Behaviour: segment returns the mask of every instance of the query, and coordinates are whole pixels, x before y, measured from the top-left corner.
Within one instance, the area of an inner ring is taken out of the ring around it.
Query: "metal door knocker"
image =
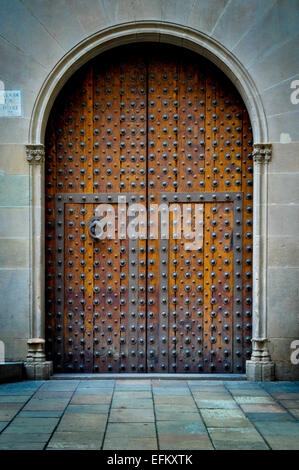
[[[89,219],[88,224],[88,232],[90,236],[94,241],[98,241],[103,239],[104,233],[104,228],[102,223],[101,225],[101,218],[97,216],[94,216]]]

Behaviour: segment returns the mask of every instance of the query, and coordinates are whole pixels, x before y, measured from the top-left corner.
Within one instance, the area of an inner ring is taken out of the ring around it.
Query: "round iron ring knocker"
[[[94,216],[90,218],[88,222],[88,232],[90,236],[94,241],[98,241],[103,239],[104,231],[102,225],[98,224],[101,220],[101,218],[97,216]]]

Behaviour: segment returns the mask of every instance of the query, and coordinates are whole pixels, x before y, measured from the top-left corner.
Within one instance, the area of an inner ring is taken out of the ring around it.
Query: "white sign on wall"
[[[0,89],[0,117],[22,117],[22,94],[21,90],[8,90]]]

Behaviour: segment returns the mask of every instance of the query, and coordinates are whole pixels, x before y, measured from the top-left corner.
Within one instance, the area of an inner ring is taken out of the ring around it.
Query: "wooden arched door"
[[[184,49],[153,44],[144,44],[137,46],[126,46],[103,54],[82,67],[67,83],[56,100],[48,122],[46,137],[46,193],[45,198],[46,228],[46,312],[47,356],[53,360],[56,372],[103,372],[236,373],[244,371],[245,358],[250,357],[251,331],[252,193],[253,189],[252,134],[247,112],[240,96],[228,79],[208,61]],[[202,246],[195,250],[186,251],[184,235],[179,239],[171,234],[169,239],[108,239],[96,241],[90,235],[88,224],[100,202],[110,204],[116,209],[119,196],[126,196],[125,211],[133,203],[144,204],[148,215],[152,204],[162,203],[182,211],[191,203],[190,222],[194,229],[193,203],[201,208],[203,232]]]

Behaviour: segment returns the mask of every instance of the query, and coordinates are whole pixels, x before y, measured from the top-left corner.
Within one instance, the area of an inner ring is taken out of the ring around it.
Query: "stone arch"
[[[254,82],[247,71],[233,54],[217,41],[205,34],[188,27],[162,22],[148,22],[129,23],[118,25],[102,30],[80,42],[77,46],[64,56],[47,77],[36,100],[31,116],[28,140],[30,144],[43,144],[46,125],[50,110],[59,92],[72,74],[89,60],[105,51],[121,45],[139,42],[158,42],[176,45],[189,49],[207,58],[223,71],[237,88],[248,110],[253,129],[254,142],[267,142],[268,136],[268,129],[263,105]]]
[[[200,54],[215,64],[231,81],[239,92],[247,108],[252,125],[255,149],[254,154],[254,214],[253,281],[253,355],[248,368],[250,378],[258,380],[268,380],[273,377],[274,364],[270,360],[270,356],[267,347],[267,317],[266,306],[267,284],[266,276],[267,248],[264,242],[267,237],[268,224],[267,219],[267,164],[271,158],[271,146],[268,142],[268,128],[263,105],[256,86],[249,73],[234,55],[216,40],[205,34],[188,27],[171,23],[155,21],[142,21],[135,23],[125,23],[104,29],[85,39],[63,57],[53,69],[44,82],[36,99],[31,116],[26,154],[30,167],[31,209],[31,283],[32,289],[31,300],[31,338],[40,338],[42,347],[44,342],[44,271],[44,189],[43,185],[44,141],[45,131],[50,111],[58,94],[71,75],[89,60],[105,51],[121,45],[140,42],[157,42],[181,46]]]

